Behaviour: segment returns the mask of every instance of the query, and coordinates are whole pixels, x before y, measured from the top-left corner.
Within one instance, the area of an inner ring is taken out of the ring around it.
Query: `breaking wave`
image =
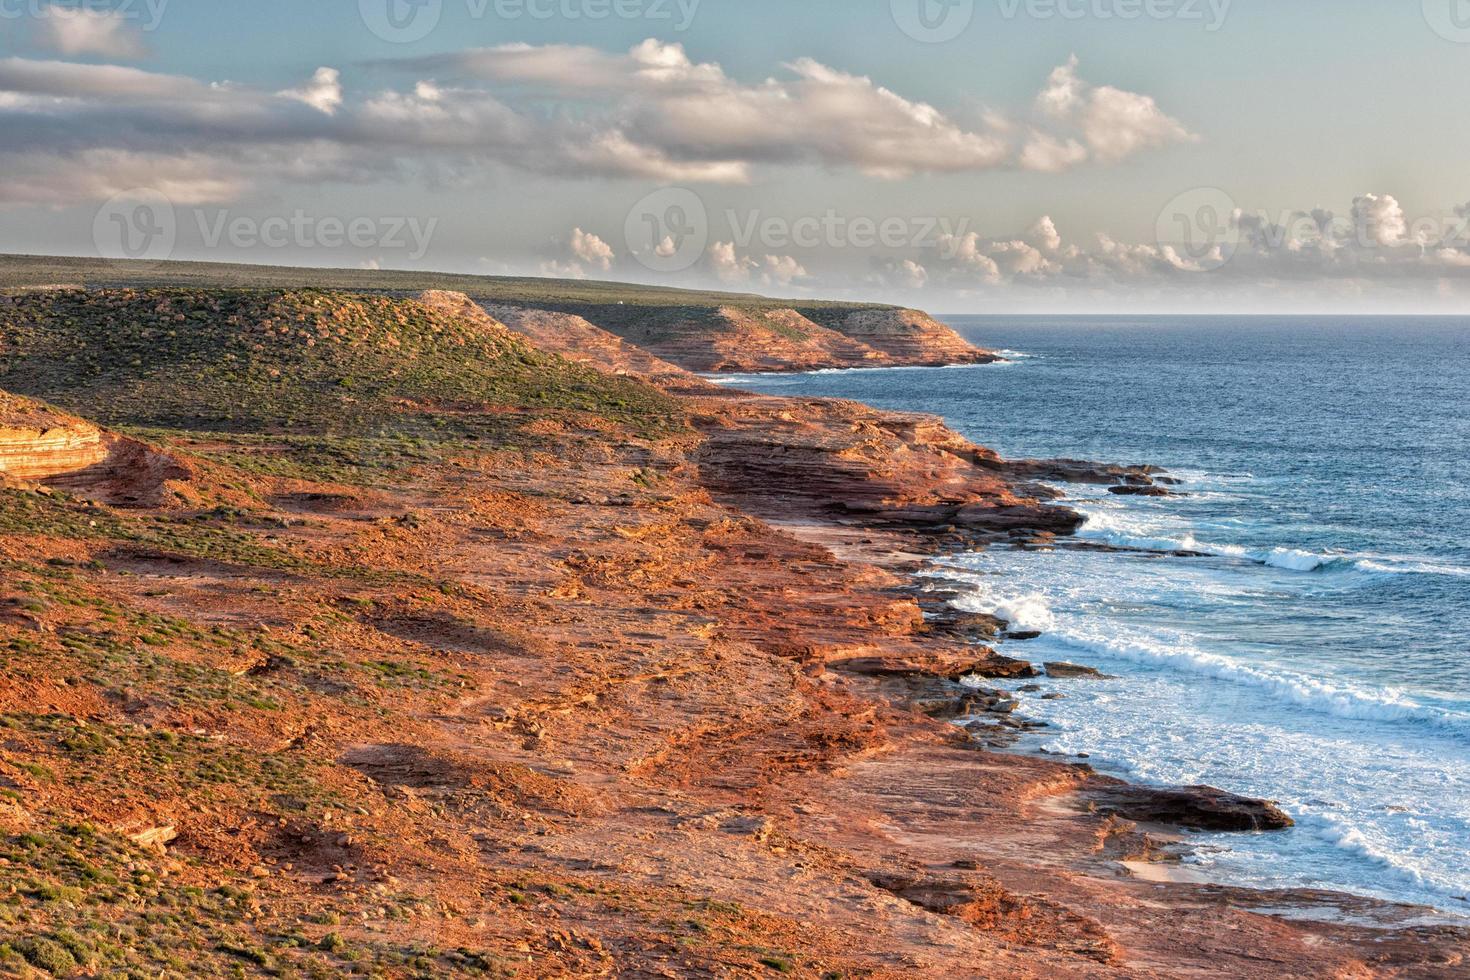
[[[1198,674],[1260,690],[1281,702],[1347,719],[1379,722],[1423,724],[1452,735],[1470,737],[1470,715],[1424,705],[1396,689],[1363,687],[1341,682],[1331,682],[1303,674],[1279,670],[1196,649],[1185,636],[1166,640],[1105,636],[1088,629],[1062,626],[1048,635],[1070,647],[1119,660]]]

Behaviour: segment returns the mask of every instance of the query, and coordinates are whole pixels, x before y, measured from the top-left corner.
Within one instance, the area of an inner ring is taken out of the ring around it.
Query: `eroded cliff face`
[[[969,442],[934,416],[885,411],[847,400],[767,397],[715,385],[572,314],[489,305],[488,314],[541,347],[602,370],[634,376],[687,399],[691,421],[703,439],[694,455],[706,487],[721,497],[771,519],[851,521],[940,534],[1066,533],[1081,521],[1074,511],[1048,503],[1055,491],[1014,479],[997,453]],[[419,299],[457,309],[469,300],[446,293]]]
[[[196,474],[181,460],[142,442],[104,430],[94,424],[29,399],[0,391],[0,484],[42,484],[119,507],[156,507],[166,500],[187,500],[191,495],[188,486]]]
[[[973,347],[952,330],[920,312],[893,308],[817,307],[806,309],[726,305],[715,308],[647,308],[592,306],[558,310],[554,315],[570,315],[658,358],[686,370],[703,373],[791,372],[838,368],[920,366],[990,362],[998,359],[993,353]],[[548,311],[523,310],[516,314],[512,307],[496,306],[492,312],[503,320],[516,319],[533,328]]]
[[[101,431],[95,426],[30,400],[0,391],[0,478],[16,481],[36,481],[85,469],[104,460],[109,455]]]
[[[976,348],[952,329],[922,311],[909,309],[876,308],[856,311],[831,310],[811,311],[810,315],[825,325],[865,345],[880,354],[887,364],[895,366],[936,366],[952,364],[991,363],[1001,359],[992,352]]]
[[[525,337],[542,350],[558,353],[570,359],[614,374],[633,374],[652,379],[692,380],[694,376],[683,368],[638,347],[576,315],[502,305],[485,305],[486,312],[514,332]]]

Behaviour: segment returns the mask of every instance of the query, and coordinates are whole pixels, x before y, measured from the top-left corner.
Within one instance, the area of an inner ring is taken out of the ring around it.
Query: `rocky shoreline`
[[[1006,623],[952,609],[940,583],[913,576],[939,553],[980,546],[1050,547],[1079,522],[1041,482],[1065,477],[1147,488],[1162,474],[1069,461],[1006,461],[927,418],[838,401],[765,397],[727,390],[563,312],[511,313],[442,291],[411,300],[329,293],[113,292],[27,297],[0,312],[7,360],[0,384],[65,410],[14,399],[13,409],[90,427],[118,451],[82,470],[14,475],[0,492],[0,638],[9,659],[0,680],[0,877],[24,912],[0,928],[0,959],[170,974],[376,971],[386,975],[665,976],[1449,976],[1463,975],[1469,930],[1423,920],[1423,911],[1319,892],[1254,892],[1177,880],[1167,873],[1191,829],[1263,831],[1284,824],[1274,806],[1207,787],[1141,788],[1099,775],[1084,763],[1003,750],[1032,723],[983,680],[1087,671],[1006,657]],[[168,948],[189,951],[188,970],[151,957],[164,928]],[[83,347],[59,331],[105,310]],[[145,369],[176,333],[186,336],[156,376]],[[247,353],[254,374],[217,373]]]

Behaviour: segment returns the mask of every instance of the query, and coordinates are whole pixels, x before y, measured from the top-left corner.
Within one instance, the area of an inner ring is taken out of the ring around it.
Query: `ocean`
[[[971,589],[961,604],[1043,632],[1039,640],[1007,645],[1005,652],[1035,661],[1067,659],[1098,667],[1116,679],[1045,682],[1062,700],[1021,694],[1022,712],[1051,726],[1028,747],[1087,757],[1100,770],[1159,785],[1204,783],[1278,801],[1299,826],[1277,835],[1197,835],[1192,863],[1214,880],[1265,887],[1323,887],[1470,914],[1470,320],[1438,318],[1192,317],[974,317],[944,318],[971,341],[1007,353],[1007,364],[939,369],[864,370],[725,378],[728,383],[772,393],[845,397],[888,408],[938,414],[967,436],[1010,457],[1069,457],[1164,466],[1181,481],[1179,498],[1122,498],[1095,487],[1061,487],[1087,519],[1080,538],[1132,550],[982,551],[943,559]]]

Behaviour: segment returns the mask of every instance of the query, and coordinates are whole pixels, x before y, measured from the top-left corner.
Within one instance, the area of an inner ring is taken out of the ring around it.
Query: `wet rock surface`
[[[1194,786],[1164,789],[1122,784],[1091,790],[1086,797],[1099,812],[1120,816],[1137,822],[1167,824],[1195,830],[1214,831],[1264,831],[1285,829],[1295,825],[1290,817],[1272,802],[1240,796],[1207,786]]]

